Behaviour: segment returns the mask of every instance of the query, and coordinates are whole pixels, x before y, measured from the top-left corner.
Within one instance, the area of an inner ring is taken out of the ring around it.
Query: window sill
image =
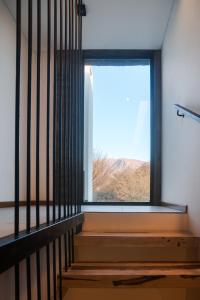
[[[144,213],[187,213],[187,207],[185,206],[172,205],[168,204],[164,204],[159,206],[145,205],[130,206],[126,205],[103,205],[99,204],[95,205],[89,205],[87,202],[87,205],[82,205],[82,212],[93,213]]]

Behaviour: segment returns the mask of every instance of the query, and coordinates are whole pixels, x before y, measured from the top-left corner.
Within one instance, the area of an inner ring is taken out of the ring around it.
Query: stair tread
[[[163,262],[155,263],[147,263],[142,262],[140,263],[117,263],[113,264],[97,263],[89,264],[81,267],[81,264],[75,264],[66,272],[62,272],[62,288],[113,288],[118,287],[125,288],[127,287],[132,288],[136,288],[140,287],[145,288],[165,288],[169,287],[178,288],[192,288],[200,286],[200,262],[186,263],[185,262],[179,263],[167,263]]]
[[[131,232],[133,233],[127,232],[114,233],[110,232],[82,232],[78,234],[77,233],[76,237],[188,237],[199,238],[188,232]]]
[[[173,267],[176,268],[188,268],[186,269],[193,268],[200,268],[200,261],[196,261],[198,262],[113,262],[84,262],[80,262],[72,264],[70,270],[82,270],[80,269],[90,270],[94,269],[98,270],[105,269],[103,270],[110,269],[119,269],[117,270],[124,269],[137,269],[141,268],[141,267],[145,269],[154,268],[164,268],[168,269]]]
[[[75,269],[73,267],[66,272],[62,273],[64,277],[69,277],[73,276],[74,277],[79,276],[77,277],[92,276],[96,277],[107,276],[145,276],[152,275],[150,276],[163,275],[170,276],[191,275],[200,276],[200,263],[195,263],[140,263],[118,264],[119,263],[113,264],[108,264],[103,266],[99,264],[94,265],[94,268],[90,268],[92,265],[85,265],[85,268]]]

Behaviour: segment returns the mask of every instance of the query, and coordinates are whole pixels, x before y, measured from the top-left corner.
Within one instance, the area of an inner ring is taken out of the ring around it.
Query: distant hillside
[[[117,159],[107,158],[108,162],[115,171],[120,171],[126,169],[130,169],[135,170],[140,167],[144,164],[146,163],[146,162],[138,160],[132,159],[126,159],[120,158],[122,159]]]
[[[104,158],[99,158],[93,161],[93,184],[94,196],[96,201],[149,201],[150,189],[150,164],[151,163],[132,159],[117,159],[102,157]]]

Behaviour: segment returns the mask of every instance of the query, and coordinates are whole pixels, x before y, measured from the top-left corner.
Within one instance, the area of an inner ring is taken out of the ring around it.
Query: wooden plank
[[[81,262],[75,263],[71,265],[71,270],[97,270],[106,269],[129,270],[127,269],[133,270],[138,269],[142,267],[147,270],[147,269],[156,268],[162,269],[162,268],[166,269],[175,268],[183,269],[200,268],[200,263],[199,261],[195,262],[129,262],[121,263],[103,262],[105,263],[99,262],[93,262],[95,263],[89,262]]]
[[[121,237],[119,236],[136,237],[147,237],[145,236],[152,237],[196,237],[198,236],[194,236],[192,233],[183,231],[161,232],[94,232],[86,231],[88,232],[83,231],[82,232],[77,235],[77,236],[84,237],[91,236],[89,237],[104,236],[114,236]]]
[[[105,247],[144,247],[142,246],[149,247],[160,247],[191,248],[198,247],[200,243],[200,237],[195,237],[191,235],[183,233],[170,233],[172,234],[166,233],[149,233],[151,234],[143,233],[132,233],[128,234],[124,233],[112,234],[114,233],[108,234],[102,233],[96,234],[89,233],[85,234],[80,234],[75,237],[75,246],[89,246],[96,247],[94,246]]]
[[[123,288],[180,288],[194,288],[200,286],[200,278],[197,276],[188,277],[176,276],[170,277],[161,275],[153,276],[147,275],[149,276],[125,276],[127,277],[122,276],[102,278],[95,278],[89,276],[82,278],[76,278],[71,277],[67,279],[66,278],[62,281],[63,287],[68,288],[116,288],[114,287]]]
[[[182,266],[173,265],[165,267],[160,264],[160,266],[145,269],[143,264],[141,264],[141,267],[136,269],[96,269],[70,270],[62,275],[62,281],[63,287],[73,288],[77,287],[82,288],[115,288],[113,287],[124,288],[126,287],[133,288],[145,287],[150,288],[165,288],[169,287],[174,288],[192,288],[200,286],[200,266],[192,266],[191,268]]]
[[[84,276],[93,276],[93,278],[99,278],[107,276],[122,277],[137,276],[161,276],[159,275],[166,276],[199,276],[200,278],[200,265],[189,268],[181,267],[173,266],[173,263],[171,266],[167,266],[167,267],[163,265],[157,266],[150,266],[152,267],[145,269],[145,265],[141,264],[141,266],[137,268],[129,269],[123,268],[125,269],[92,269],[74,270],[70,269],[68,272],[64,272],[62,276],[64,277],[62,278],[73,277],[84,278]]]
[[[123,278],[119,277],[115,279],[106,280],[102,279],[94,280],[90,277],[82,279],[76,280],[72,278],[67,280],[66,279],[62,281],[64,288],[198,288],[200,285],[200,281],[199,277],[185,278],[178,276],[171,277],[153,276],[145,276],[141,277],[131,277]]]

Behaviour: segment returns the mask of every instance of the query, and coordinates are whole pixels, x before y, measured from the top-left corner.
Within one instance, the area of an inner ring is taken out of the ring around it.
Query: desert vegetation
[[[111,159],[99,152],[94,154],[93,165],[93,185],[94,201],[120,201],[141,202],[145,202],[149,201],[150,195],[150,163],[136,160],[132,159]]]

